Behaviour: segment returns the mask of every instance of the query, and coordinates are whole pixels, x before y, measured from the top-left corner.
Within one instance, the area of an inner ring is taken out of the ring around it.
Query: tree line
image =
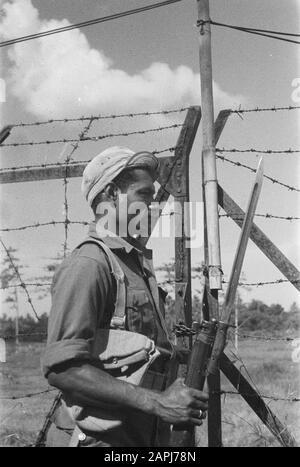
[[[241,333],[261,333],[265,335],[295,335],[300,327],[300,310],[297,304],[293,303],[288,313],[284,309],[280,304],[268,305],[258,300],[253,300],[248,303],[240,301],[238,308],[238,325]],[[48,317],[48,313],[43,313],[38,321],[29,314],[19,317],[19,340],[26,341],[40,342],[45,341],[47,332]],[[15,322],[15,318],[4,313],[0,318],[0,337],[7,339],[14,339],[16,333]],[[175,300],[168,296],[166,306],[166,319],[169,326],[169,331],[172,332],[170,325],[171,319],[174,313],[175,305]],[[201,317],[201,301],[197,295],[193,298],[193,316],[195,320]]]

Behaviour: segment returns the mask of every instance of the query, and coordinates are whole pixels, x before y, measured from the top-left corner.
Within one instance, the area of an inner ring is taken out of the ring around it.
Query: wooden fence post
[[[208,424],[208,445],[211,447],[217,447],[222,445],[221,405],[220,389],[221,385],[220,370],[213,375],[208,375],[207,381],[210,400],[209,398]],[[218,320],[219,316],[218,297],[218,291],[210,289],[209,280],[206,274],[205,279],[205,289],[203,295],[202,311],[204,319],[208,321],[212,318]],[[216,145],[219,139],[227,121],[230,115],[230,110],[222,110],[219,114],[214,125],[214,144]],[[208,249],[208,241],[206,223],[206,214],[205,191],[203,186],[204,218],[204,254],[205,264],[207,268],[209,260]],[[202,160],[202,172],[203,170],[203,158]]]

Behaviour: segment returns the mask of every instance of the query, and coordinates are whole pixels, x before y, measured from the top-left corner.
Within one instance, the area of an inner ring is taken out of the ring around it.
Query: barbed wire
[[[272,341],[280,341],[291,342],[295,341],[300,340],[300,337],[284,336],[269,336],[261,335],[259,336],[251,334],[241,334],[236,332],[236,329],[229,329],[232,335],[237,335],[242,338],[249,339],[257,340]],[[191,336],[196,335],[199,331],[185,325],[183,322],[179,322],[173,327],[172,332],[178,336]]]
[[[217,158],[221,160],[229,163],[235,166],[244,168],[253,172],[254,173],[256,173],[256,169],[252,167],[246,165],[239,162],[233,161],[223,156],[217,155]],[[273,183],[284,187],[291,191],[293,191],[300,192],[300,189],[297,188],[284,183],[274,178],[264,174],[263,177],[267,179]]]
[[[90,120],[91,118],[96,121],[100,120],[104,120],[113,119],[113,120],[121,118],[132,118],[144,116],[147,117],[152,116],[163,115],[167,115],[177,113],[181,113],[188,110],[190,107],[182,107],[184,108],[166,110],[149,112],[142,112],[128,113],[118,114],[102,115],[98,115],[84,116],[76,118],[49,119],[49,120],[24,123],[22,122],[10,125],[10,126],[15,127],[20,127],[39,126],[58,123],[67,123],[82,122]]]
[[[49,388],[49,389],[33,393],[30,393],[24,394],[20,396],[8,396],[0,397],[1,400],[15,400],[34,397],[52,392],[57,391],[57,389],[55,389]],[[290,397],[274,396],[262,394],[259,394],[261,398],[270,400],[275,401],[296,402],[300,402],[300,398],[298,397]],[[213,394],[224,395],[241,395],[241,393],[237,391],[222,390],[220,391],[213,391]],[[249,394],[243,392],[242,394],[248,397],[257,397],[257,395]]]
[[[280,107],[272,106],[274,107],[265,108],[261,108],[257,107],[248,109],[235,109],[231,110],[231,113],[241,114],[245,113],[266,112],[268,112],[287,111],[296,110],[300,109],[300,106],[284,106]]]
[[[276,336],[258,335],[243,333],[238,333],[233,329],[228,331],[233,335],[238,335],[239,338],[252,340],[273,341],[292,342],[300,340],[300,336]],[[199,332],[190,327],[186,326],[183,322],[178,322],[173,328],[171,332],[179,336],[193,336]],[[40,336],[47,337],[47,331],[33,332],[27,332],[15,334],[6,334],[4,333],[0,334],[0,338],[7,340],[16,339],[16,337],[20,338],[36,336]]]
[[[269,395],[259,394],[261,398],[270,400],[275,401],[297,402],[300,402],[300,398],[296,397],[289,397],[273,396]],[[213,391],[213,394],[224,395],[238,395],[240,396],[241,394],[246,396],[249,397],[257,398],[257,395],[255,394],[246,393],[242,392],[242,393],[236,391],[232,391],[222,390],[220,391]]]
[[[55,221],[53,220],[48,222],[42,223],[38,222],[33,224],[25,225],[24,226],[7,228],[0,229],[0,233],[1,232],[22,231],[28,229],[43,227],[48,226],[64,225],[66,221]],[[87,221],[76,221],[68,220],[68,224],[70,225],[74,224],[81,225],[86,225],[86,226],[90,223]]]
[[[171,124],[173,125],[162,126],[144,130],[139,130],[127,132],[112,133],[98,136],[88,137],[81,138],[81,142],[91,141],[96,142],[100,140],[117,137],[125,137],[133,135],[143,135],[149,133],[165,131],[166,130],[178,128],[183,126],[183,124]],[[75,143],[79,140],[72,138],[68,139],[63,139],[52,140],[40,141],[36,141],[16,143],[8,143],[0,144],[0,147],[15,147],[24,146],[47,145],[61,143]]]
[[[58,123],[67,123],[88,121],[92,118],[95,120],[111,119],[126,118],[132,118],[144,116],[167,115],[175,113],[181,113],[188,110],[190,107],[182,107],[184,108],[161,110],[162,111],[142,112],[135,112],[119,114],[101,115],[96,115],[84,116],[73,118],[50,119],[42,121],[28,122],[20,122],[9,125],[12,127],[20,127],[39,126]],[[229,111],[233,114],[239,114],[257,112],[270,112],[285,111],[296,110],[300,109],[300,106],[294,106],[278,107],[275,106],[267,108],[259,108],[259,107],[248,109],[232,109]]]
[[[239,282],[238,286],[258,286],[256,287],[262,286],[279,284],[284,283],[290,283],[295,284],[299,283],[300,280],[294,280],[282,279],[278,279],[273,281],[268,281],[250,282]],[[227,284],[228,284],[228,281],[223,280],[222,283]]]
[[[57,391],[57,389],[49,388],[50,389],[39,391],[40,392],[29,393],[18,396],[0,396],[0,400],[15,400],[29,398],[35,397],[41,395],[52,392]]]
[[[35,336],[42,336],[47,337],[47,332],[33,332],[29,333],[18,333],[17,335],[15,334],[8,334],[2,333],[0,336],[1,339],[8,340],[14,340],[18,337],[19,338]]]
[[[245,339],[257,340],[270,341],[280,341],[291,342],[295,341],[299,339],[299,337],[292,337],[280,336],[276,337],[268,336],[258,336],[250,334],[244,334],[237,333],[238,337]]]
[[[267,213],[265,214],[261,214],[257,213],[256,215],[255,213],[255,217],[260,217],[270,219],[286,220],[291,221],[296,220],[300,220],[300,218],[299,217],[289,216],[279,216]],[[241,213],[229,213],[231,214],[226,213],[224,214],[219,214],[219,218],[226,217],[239,220],[244,220],[244,217],[239,214]]]
[[[20,282],[20,285],[24,290],[26,294],[28,303],[29,303],[32,310],[37,320],[41,320],[40,319],[36,311],[26,285],[22,280],[19,270],[12,257],[8,249],[3,241],[0,236],[0,242],[2,246],[5,251],[8,258],[14,270],[17,277]]]
[[[64,225],[67,221],[56,221],[52,220],[52,221],[42,223],[38,222],[33,224],[26,225],[17,227],[5,228],[0,229],[0,233],[1,232],[22,231],[28,229],[43,227],[48,226]],[[79,220],[80,221],[75,221],[68,219],[67,223],[70,225],[82,225],[87,226],[91,222],[87,221]],[[180,212],[172,211],[168,213],[161,213],[160,215],[161,217],[166,216],[172,216],[176,214],[180,214]]]
[[[266,150],[250,148],[248,149],[240,149],[234,148],[230,149],[224,148],[216,148],[216,152],[221,153],[251,153],[272,154],[293,154],[300,153],[300,150],[292,149],[281,150],[267,149]]]
[[[52,167],[65,167],[67,163],[63,162],[55,162],[51,163],[43,163],[30,165],[18,166],[0,168],[0,174],[1,172],[10,171],[25,170],[29,170],[37,168],[42,169]],[[170,147],[168,148],[163,148],[165,149],[151,151],[153,155],[157,155],[168,152],[173,152],[178,148],[176,147]],[[86,160],[82,160],[70,161],[68,165],[69,166],[83,164],[87,164],[92,160],[90,159]]]
[[[300,280],[291,280],[293,281],[286,279],[276,279],[278,280],[270,281],[249,282],[239,282],[238,285],[241,286],[258,286],[256,287],[262,286],[279,284],[284,283],[290,283],[295,284],[300,282]],[[158,285],[165,285],[169,284],[174,286],[177,282],[174,280],[163,280],[165,281],[160,281],[159,280]],[[223,285],[224,284],[228,284],[228,281],[222,280]],[[198,276],[194,276],[198,278],[200,277]]]
[[[58,221],[52,220],[52,221],[41,223],[43,222],[37,222],[33,224],[30,224],[22,226],[15,227],[1,228],[0,232],[4,232],[21,231],[28,229],[32,229],[49,226],[64,225],[66,221]],[[268,213],[266,214],[256,214],[256,216],[271,219],[278,219],[291,221],[294,220],[300,220],[300,217],[294,217],[290,216],[286,217],[282,216],[276,216]],[[78,221],[68,220],[68,225],[82,225],[86,226],[89,225],[89,221]],[[219,214],[220,218],[224,217],[237,219],[242,220],[245,218],[240,216],[240,214],[235,215],[233,214]],[[171,216],[177,213],[173,211],[169,213],[162,213],[161,216]]]
[[[240,333],[230,329],[229,331],[232,335],[236,335],[240,338],[250,340],[258,340],[267,342],[272,341],[278,341],[291,343],[300,340],[300,336],[275,336],[257,335],[244,333]],[[46,331],[41,331],[39,332],[27,332],[15,334],[9,334],[1,333],[0,338],[7,340],[14,340],[18,337],[19,338],[32,337],[42,336],[46,338],[48,335]],[[173,326],[172,332],[178,336],[192,336],[196,335],[198,331],[185,325],[182,321]]]
[[[50,286],[53,284],[50,282],[32,282],[28,283],[23,282],[19,283],[10,285],[2,286],[1,285],[0,290],[5,290],[10,288],[19,287],[24,289],[26,287],[41,287]]]

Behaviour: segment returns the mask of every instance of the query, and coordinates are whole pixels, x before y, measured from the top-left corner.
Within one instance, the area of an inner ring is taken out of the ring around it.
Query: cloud
[[[200,103],[200,76],[188,67],[181,65],[174,69],[165,63],[153,63],[146,69],[134,74],[119,69],[103,51],[92,48],[83,32],[79,30],[72,31],[14,45],[7,50],[10,64],[7,80],[8,84],[8,91],[24,105],[26,110],[39,117],[48,118],[110,112],[135,111],[172,108]],[[4,15],[0,27],[0,34],[4,40],[41,31],[65,26],[70,24],[68,20],[44,20],[40,18],[38,10],[32,5],[31,0],[14,0],[3,4]],[[242,96],[232,96],[223,91],[218,84],[214,83],[215,102],[218,108],[237,105],[243,101]]]

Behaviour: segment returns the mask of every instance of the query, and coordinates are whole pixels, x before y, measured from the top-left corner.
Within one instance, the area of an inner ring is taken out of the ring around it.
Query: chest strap
[[[111,327],[124,327],[125,321],[126,299],[126,293],[125,276],[123,271],[116,257],[109,247],[102,241],[92,237],[87,238],[76,247],[78,248],[85,244],[89,243],[93,243],[98,245],[105,253],[109,263],[111,272],[116,282],[117,287],[116,292],[116,296],[114,312],[111,322]]]

